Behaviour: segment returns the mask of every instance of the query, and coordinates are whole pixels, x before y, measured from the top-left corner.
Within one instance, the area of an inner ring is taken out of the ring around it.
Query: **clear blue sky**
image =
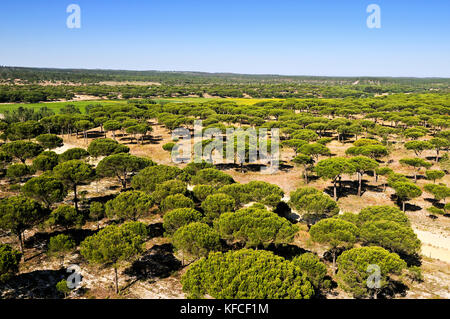
[[[144,70],[173,70],[270,74],[352,76],[358,75],[377,76],[433,76],[450,77],[450,0],[371,0],[367,1],[347,0],[207,0],[15,0],[0,0],[0,65],[76,68],[98,68]],[[68,29],[66,8],[71,2],[80,5],[82,29]],[[366,25],[367,15],[366,8],[371,2],[381,7],[381,29],[369,29]]]

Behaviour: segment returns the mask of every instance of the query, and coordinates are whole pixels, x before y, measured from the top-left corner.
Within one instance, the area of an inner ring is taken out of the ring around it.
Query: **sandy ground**
[[[68,138],[63,138],[64,142],[64,145],[60,147],[53,149],[54,152],[58,154],[62,154],[63,153],[69,149],[73,148],[77,148],[80,147],[79,143],[74,143],[70,141],[72,139]]]
[[[450,237],[446,234],[439,234],[433,233],[429,231],[420,230],[414,227],[413,228],[418,237],[422,242],[422,254],[427,257],[440,260],[446,262],[450,264]]]

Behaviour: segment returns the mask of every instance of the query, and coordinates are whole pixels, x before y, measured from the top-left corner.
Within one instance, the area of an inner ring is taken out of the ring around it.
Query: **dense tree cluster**
[[[4,283],[9,279],[16,273],[18,272],[18,268],[22,255],[20,252],[12,248],[8,245],[4,244],[0,244],[0,283]]]
[[[286,219],[264,209],[251,207],[239,210],[235,212],[230,212],[222,214],[215,220],[214,225],[222,238],[233,244],[239,243],[246,247],[255,247],[262,246],[266,247],[271,244],[287,244],[293,241],[295,235],[298,231],[298,227],[292,224]]]
[[[222,299],[308,299],[314,296],[314,289],[301,269],[293,262],[288,261],[267,251],[258,251],[244,249],[223,253],[219,252],[210,254],[207,258],[202,259],[191,266],[182,279],[183,289],[190,297],[200,298],[206,295]]]
[[[119,226],[113,225],[108,226],[101,230],[96,234],[87,238],[81,244],[80,249],[81,255],[90,262],[97,264],[112,264],[115,271],[115,282],[116,292],[119,292],[119,288],[117,268],[120,262],[126,262],[143,252],[143,245],[146,240],[148,232],[144,224],[139,222],[128,222]]]
[[[339,208],[336,202],[327,195],[322,193],[315,188],[311,187],[303,187],[305,188],[300,188],[290,194],[290,199],[289,204],[298,212],[302,213],[302,219],[309,224],[313,224],[319,220],[325,218],[331,217],[339,213]]]
[[[354,248],[345,252],[339,256],[337,262],[339,266],[339,270],[337,277],[342,288],[350,292],[357,298],[368,297],[372,296],[376,298],[380,290],[389,284],[389,277],[395,275],[400,275],[403,269],[406,268],[406,264],[396,253],[390,253],[386,250],[380,247],[363,247],[359,248]],[[368,286],[368,282],[369,277],[375,270],[379,276],[378,283],[374,283],[375,279]]]
[[[188,96],[196,95],[201,97],[204,93],[219,97],[231,97],[240,98],[246,96],[250,96],[254,98],[308,98],[312,96],[328,98],[360,98],[383,93],[418,92],[426,92],[432,90],[448,92],[448,79],[378,78],[348,78],[293,76],[280,76],[229,74],[213,74],[197,72],[118,71],[104,70],[56,70],[9,67],[1,67],[0,72],[0,79],[5,84],[0,86],[0,102],[28,102],[49,101],[59,99],[71,99],[77,94],[93,95],[103,97],[116,98],[119,94],[124,98],[138,98]],[[142,85],[107,85],[102,82],[114,82],[129,81],[143,81]],[[48,81],[61,84],[46,86],[36,85],[44,81]],[[22,84],[16,84],[13,80],[21,78]],[[342,111],[351,113],[348,108]],[[153,82],[159,85],[152,84],[144,82]]]

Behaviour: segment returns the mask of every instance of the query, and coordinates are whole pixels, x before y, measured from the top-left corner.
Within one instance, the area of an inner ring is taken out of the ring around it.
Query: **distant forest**
[[[450,78],[402,78],[380,77],[325,77],[303,76],[255,75],[224,73],[137,71],[106,70],[61,69],[10,67],[0,67],[0,103],[13,103],[18,102],[33,103],[42,101],[69,100],[78,95],[89,95],[113,99],[177,97],[196,96],[201,97],[210,96],[214,97],[253,98],[364,98],[382,94],[405,93],[423,93],[432,91],[434,93],[450,93]]]

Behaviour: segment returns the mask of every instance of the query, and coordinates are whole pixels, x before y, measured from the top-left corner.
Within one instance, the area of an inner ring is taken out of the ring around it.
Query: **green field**
[[[45,106],[52,110],[56,112],[62,107],[68,104],[72,104],[80,108],[80,111],[85,112],[85,107],[90,104],[102,103],[103,104],[113,104],[122,103],[125,101],[116,100],[118,101],[108,100],[93,100],[91,101],[79,101],[57,102],[46,102],[26,104],[27,103],[8,104],[4,104],[0,105],[0,114],[4,111],[18,109],[16,108],[22,107],[29,108],[38,109]]]
[[[101,103],[105,105],[111,104],[115,104],[126,103],[128,100],[90,100],[88,101],[78,101],[56,102],[49,102],[33,103],[29,104],[25,103],[9,104],[0,104],[0,114],[5,111],[8,111],[16,109],[20,107],[38,109],[45,106],[57,113],[60,108],[68,104],[72,104],[79,108],[84,114],[86,105]],[[212,101],[223,100],[226,98],[197,98],[173,98],[155,99],[156,102],[203,102]],[[252,105],[261,101],[265,101],[270,99],[261,99],[231,98],[226,100],[234,101],[242,105]],[[272,99],[275,100],[280,100],[278,99]]]

